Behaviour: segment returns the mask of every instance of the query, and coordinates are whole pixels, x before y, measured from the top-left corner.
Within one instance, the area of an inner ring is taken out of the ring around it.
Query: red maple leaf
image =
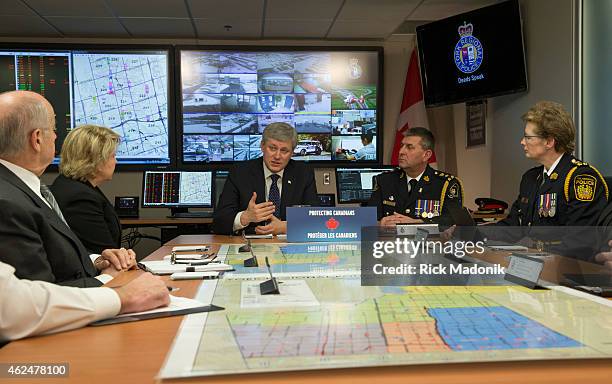
[[[338,228],[340,224],[337,220],[332,217],[326,221],[326,227],[330,230],[334,230]]]

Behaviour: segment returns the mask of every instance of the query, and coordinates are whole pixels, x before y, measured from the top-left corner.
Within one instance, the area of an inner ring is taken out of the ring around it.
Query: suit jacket
[[[82,182],[59,175],[50,188],[61,209],[65,219],[86,248],[92,253],[100,253],[105,249],[121,247],[121,225],[113,206],[99,188],[95,187],[88,182]]]
[[[101,282],[94,278],[98,273],[91,260],[87,251],[78,238],[72,231],[43,200],[36,195],[26,184],[7,168],[0,164],[0,211],[2,215],[0,222],[0,261],[10,264],[17,270],[15,274],[19,279],[40,280],[65,285],[84,287],[101,286]]]
[[[253,192],[257,193],[256,203],[261,203],[266,201],[263,157],[245,162],[237,163],[232,169],[226,182],[217,207],[214,214],[213,229],[216,234],[233,234],[233,224],[236,214],[246,209]],[[295,205],[308,205],[315,206],[319,204],[317,197],[316,185],[313,170],[300,163],[291,159],[283,172],[281,199],[281,220],[286,220],[286,208]]]
[[[382,173],[374,178],[375,188],[367,205],[378,207],[378,220],[386,216],[392,215],[396,212],[414,218],[422,219],[426,223],[435,223],[449,226],[454,224],[448,206],[462,207],[463,195],[462,185],[457,177],[435,170],[428,165],[416,186],[415,193],[409,193],[405,172],[399,168],[389,172]]]

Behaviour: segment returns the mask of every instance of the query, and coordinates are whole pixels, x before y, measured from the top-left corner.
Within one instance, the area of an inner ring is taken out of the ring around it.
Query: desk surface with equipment
[[[61,334],[37,337],[11,343],[0,350],[0,362],[70,362],[70,378],[76,382],[112,381],[117,382],[153,382],[163,365],[184,316],[180,316],[102,327],[89,327]],[[612,374],[612,366],[609,359],[588,359],[513,361],[432,365],[425,360],[419,365],[411,365],[265,373],[252,373],[245,375],[228,375],[174,380],[168,382],[278,382],[332,382],[336,383],[405,382],[449,383],[500,382],[568,383],[582,381],[591,383],[606,382]],[[171,245],[188,244],[243,244],[241,237],[205,235],[180,236],[151,254],[147,259],[152,260],[160,259],[170,251]],[[168,284],[180,288],[174,295],[194,298],[200,285],[200,280],[185,281],[173,281]],[[122,275],[111,283],[119,285],[139,272],[133,271]],[[546,261],[545,270],[558,267],[560,261],[553,259]],[[270,244],[283,242],[275,240],[254,240],[253,244]],[[495,252],[488,257],[503,260],[507,252]],[[609,315],[600,320],[604,327],[611,327]],[[215,354],[212,347],[211,359],[222,358]],[[43,382],[55,382],[48,378]]]

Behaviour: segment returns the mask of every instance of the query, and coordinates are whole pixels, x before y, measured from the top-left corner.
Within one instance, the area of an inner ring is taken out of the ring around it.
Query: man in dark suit
[[[53,196],[39,178],[53,159],[55,151],[55,116],[51,104],[37,93],[23,91],[13,91],[0,94],[0,211],[2,215],[0,219],[0,261],[13,265],[16,277],[34,280],[41,280],[58,284],[83,287],[98,286],[109,280],[121,270],[126,269],[135,264],[135,253],[124,249],[106,249],[99,255],[90,255],[77,237],[67,225]]]
[[[461,208],[463,199],[463,189],[459,179],[452,175],[431,168],[428,163],[432,155],[435,142],[433,134],[425,128],[416,127],[407,130],[403,139],[399,154],[399,167],[393,171],[384,173],[375,177],[375,189],[367,205],[378,207],[378,217],[381,225],[386,225],[420,223],[434,223],[448,226],[454,223],[449,210],[450,205]]]
[[[302,164],[290,159],[297,144],[297,135],[294,128],[286,123],[273,123],[265,128],[261,142],[262,158],[236,164],[230,173],[219,200],[219,204],[214,216],[213,231],[219,234],[230,234],[241,230],[254,228],[256,234],[279,234],[286,233],[286,208],[295,205],[318,205],[316,186],[313,171]]]

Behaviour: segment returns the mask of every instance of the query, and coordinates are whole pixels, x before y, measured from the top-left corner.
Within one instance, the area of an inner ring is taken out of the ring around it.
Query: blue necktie
[[[280,192],[278,188],[277,182],[280,177],[278,174],[272,174],[270,176],[272,183],[269,190],[268,201],[272,202],[275,206],[275,211],[274,215],[280,219],[281,215],[280,214],[281,210],[280,203],[281,203]]]

